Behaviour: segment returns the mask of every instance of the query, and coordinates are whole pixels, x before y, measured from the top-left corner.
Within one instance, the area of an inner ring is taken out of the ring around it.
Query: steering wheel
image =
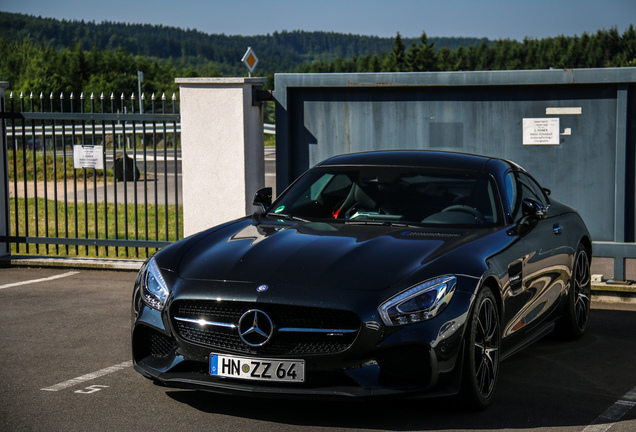
[[[476,218],[479,223],[486,223],[486,220],[482,214],[476,209],[466,205],[452,205],[443,209],[442,212],[461,212],[468,213]]]

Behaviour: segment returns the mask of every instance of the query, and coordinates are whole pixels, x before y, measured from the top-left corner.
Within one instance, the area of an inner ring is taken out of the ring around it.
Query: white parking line
[[[631,409],[636,405],[636,387],[624,395],[621,399],[617,401],[587,427],[582,432],[605,432],[608,430],[617,422]]]
[[[65,389],[82,383],[88,381],[107,375],[132,366],[132,360],[130,360],[119,364],[102,369],[101,370],[84,375],[62,382],[46,388],[42,388],[41,390],[46,391],[57,391]]]
[[[19,282],[2,285],[0,285],[0,289],[3,289],[18,286],[27,285],[35,283],[45,282],[74,275],[80,272],[75,271],[73,272],[69,272],[58,275],[45,278],[30,280]]]

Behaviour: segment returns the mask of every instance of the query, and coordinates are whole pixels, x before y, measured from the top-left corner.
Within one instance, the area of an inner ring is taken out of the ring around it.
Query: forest
[[[526,38],[522,41],[506,39],[493,41],[482,38],[429,38],[424,30],[419,38],[403,38],[399,33],[393,38],[323,32],[285,31],[259,36],[230,36],[222,34],[206,34],[196,30],[153,25],[58,20],[0,11],[0,80],[9,82],[8,91],[62,94],[85,92],[128,94],[137,93],[137,71],[143,71],[142,92],[170,95],[179,89],[174,82],[174,77],[221,76],[246,76],[247,72],[240,60],[250,45],[260,59],[254,75],[268,77],[266,88],[273,89],[273,74],[285,72],[315,73],[334,72],[395,72],[498,70],[617,67],[636,66],[636,29],[632,25],[621,34],[616,28],[599,30],[595,33],[539,39]]]

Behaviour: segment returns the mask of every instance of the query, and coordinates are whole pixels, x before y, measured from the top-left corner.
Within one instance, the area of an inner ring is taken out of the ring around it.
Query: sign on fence
[[[74,169],[104,169],[103,162],[103,145],[73,145]]]

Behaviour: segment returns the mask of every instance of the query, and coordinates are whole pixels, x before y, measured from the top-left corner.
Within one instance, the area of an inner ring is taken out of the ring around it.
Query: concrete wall
[[[261,87],[266,78],[179,78],[175,80],[180,86],[180,102],[181,122],[184,223],[184,234],[187,236],[213,226],[253,212],[252,200],[255,192],[264,186],[263,107],[253,105],[253,87]]]

